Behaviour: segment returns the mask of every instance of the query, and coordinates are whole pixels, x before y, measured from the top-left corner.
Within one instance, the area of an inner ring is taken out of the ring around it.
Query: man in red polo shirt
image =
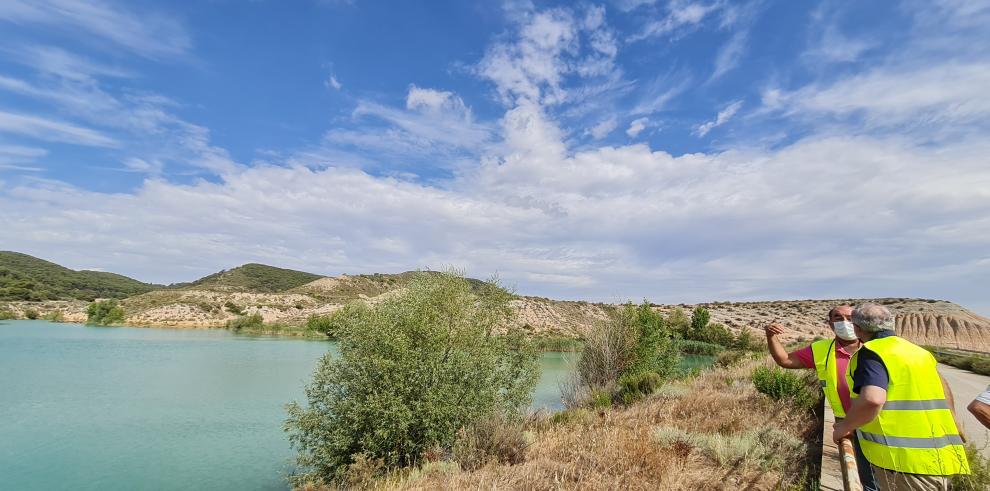
[[[851,406],[850,390],[846,377],[847,366],[851,357],[861,346],[860,340],[856,337],[851,320],[853,306],[841,305],[830,310],[827,317],[827,324],[835,336],[831,339],[820,340],[788,354],[778,338],[786,329],[778,323],[769,324],[765,329],[770,353],[775,362],[782,368],[793,369],[815,369],[828,402],[836,416],[837,422],[842,419]],[[863,489],[867,491],[876,490],[872,469],[860,450],[858,441],[853,438],[856,449],[857,464]]]

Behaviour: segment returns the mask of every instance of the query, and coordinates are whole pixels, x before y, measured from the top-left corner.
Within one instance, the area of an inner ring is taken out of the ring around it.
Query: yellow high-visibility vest
[[[817,374],[822,390],[836,417],[844,418],[845,414],[838,391],[838,376],[836,366],[836,342],[834,338],[830,340],[826,339],[817,341],[811,345]]]
[[[875,419],[859,428],[858,434],[863,454],[871,464],[889,470],[916,474],[941,475],[969,474],[970,470],[964,447],[943,389],[934,358],[928,351],[900,337],[889,336],[869,341],[851,358],[847,373],[848,387],[853,387],[852,375],[856,370],[860,353],[867,349],[877,354],[885,364],[889,377],[886,402]],[[858,398],[857,394],[851,393],[851,398]]]

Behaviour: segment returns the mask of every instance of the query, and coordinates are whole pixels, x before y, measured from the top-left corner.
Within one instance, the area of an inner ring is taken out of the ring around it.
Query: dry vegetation
[[[734,368],[705,371],[692,379],[680,381],[631,406],[594,411],[579,409],[532,418],[526,425],[524,437],[529,444],[522,455],[501,463],[493,461],[479,467],[473,458],[473,471],[462,470],[455,457],[430,462],[418,468],[375,479],[356,465],[351,483],[354,488],[417,490],[457,489],[805,489],[818,470],[805,465],[818,460],[820,426],[817,417],[788,403],[776,402],[758,393],[749,380],[752,369],[765,361],[751,361]]]

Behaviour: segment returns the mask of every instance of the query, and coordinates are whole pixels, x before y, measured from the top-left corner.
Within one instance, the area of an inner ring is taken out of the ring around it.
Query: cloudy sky
[[[0,248],[25,252],[75,268],[102,269],[157,283],[184,281],[250,261],[328,274],[400,271],[455,266],[478,278],[496,273],[519,293],[607,301],[648,298],[657,302],[879,296],[931,297],[956,301],[987,315],[990,310],[990,1],[949,0],[903,2],[619,0],[603,3],[493,2],[250,1],[126,2],[63,0],[5,0],[0,3]]]

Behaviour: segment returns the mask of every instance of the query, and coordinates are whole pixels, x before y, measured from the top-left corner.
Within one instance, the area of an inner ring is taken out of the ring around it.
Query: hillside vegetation
[[[189,288],[222,291],[252,292],[259,293],[277,293],[292,289],[321,278],[320,275],[299,271],[274,267],[255,263],[250,263],[228,270],[224,270],[205,277],[183,286]]]
[[[95,271],[77,271],[25,254],[8,251],[0,251],[0,300],[14,301],[75,300],[91,301],[97,298],[123,298],[148,292],[162,287],[158,285],[147,284],[128,277],[112,273]]]
[[[292,334],[293,329],[305,326],[312,320],[326,317],[352,301],[374,305],[402,292],[418,277],[438,272],[414,271],[395,274],[342,275],[330,277],[258,264],[248,264],[201,278],[193,282],[163,286],[145,284],[113,273],[73,270],[23,254],[0,251],[0,309],[22,319],[30,311],[42,316],[57,315],[69,322],[86,322],[88,302],[96,298],[117,298],[126,315],[125,324],[170,327],[222,328],[242,317],[257,314],[263,318],[265,333]],[[721,324],[733,335],[752,330],[758,336],[762,327],[773,320],[786,326],[785,342],[804,342],[833,335],[825,322],[826,312],[835,305],[874,302],[887,306],[897,317],[898,333],[916,343],[951,348],[990,351],[990,320],[945,300],[901,298],[796,300],[666,305],[654,303],[651,307],[666,316],[677,310],[687,313],[699,306],[709,310],[712,324]],[[614,313],[617,305],[579,301],[565,301],[515,294],[509,304],[515,312],[514,325],[536,339],[553,344],[563,341],[585,339]],[[485,283],[466,277],[474,292]]]

